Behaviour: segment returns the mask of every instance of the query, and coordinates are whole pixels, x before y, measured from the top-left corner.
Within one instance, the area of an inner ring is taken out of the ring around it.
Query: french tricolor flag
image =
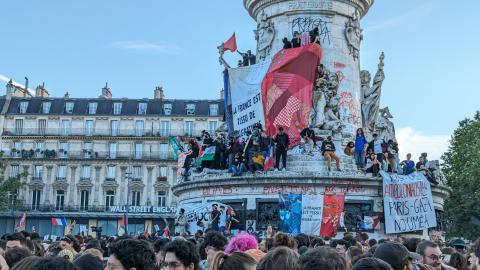
[[[52,218],[51,220],[53,225],[58,226],[66,226],[67,224],[67,222],[65,218]]]
[[[274,167],[273,154],[273,147],[270,147],[268,155],[265,160],[264,165],[264,171],[268,171],[272,169]]]

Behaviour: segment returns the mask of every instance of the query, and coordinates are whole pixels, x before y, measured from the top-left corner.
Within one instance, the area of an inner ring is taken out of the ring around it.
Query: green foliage
[[[446,217],[449,223],[448,230],[448,236],[455,237],[464,237],[468,239],[476,239],[480,233],[480,226],[476,225],[471,222],[472,216],[480,220],[480,112],[477,112],[473,119],[465,119],[459,123],[459,127],[455,130],[451,140],[451,144],[448,150],[443,156],[444,164],[441,165],[449,185],[452,189],[452,193],[446,201],[444,206]]]
[[[0,211],[4,211],[9,209],[9,206],[13,203],[9,199],[9,194],[14,193],[21,187],[25,184],[21,180],[22,178],[28,176],[26,172],[20,174],[15,177],[5,177],[5,160],[0,153]]]

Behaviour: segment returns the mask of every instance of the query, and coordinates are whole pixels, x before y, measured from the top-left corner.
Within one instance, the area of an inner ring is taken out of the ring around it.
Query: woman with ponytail
[[[249,255],[244,253],[238,252],[234,252],[229,255],[223,252],[220,252],[216,254],[210,267],[210,270],[255,270],[257,263],[255,259]]]

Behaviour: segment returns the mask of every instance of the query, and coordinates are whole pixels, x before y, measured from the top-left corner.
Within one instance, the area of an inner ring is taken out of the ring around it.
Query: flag
[[[76,220],[71,220],[69,227],[70,234],[72,233],[76,225]]]
[[[145,237],[148,239],[150,236],[150,225],[151,224],[147,223],[144,233]]]
[[[169,238],[169,223],[167,219],[165,218],[163,219],[166,225],[166,227],[164,229],[164,236],[165,238]]]
[[[179,154],[183,148],[182,144],[183,142],[182,137],[180,136],[171,136],[173,137],[169,137],[169,144],[172,148],[173,149],[173,153],[174,159],[177,159],[179,155]]]
[[[65,218],[51,218],[52,224],[56,226],[67,226],[67,222]]]
[[[269,136],[274,136],[279,127],[283,127],[289,137],[292,146],[300,143],[300,131],[308,126],[310,114],[312,107],[312,99],[314,84],[317,74],[317,66],[319,65],[322,55],[322,48],[317,44],[312,44],[308,46],[279,51],[274,57],[267,73],[263,80],[261,89],[266,131]]]
[[[329,236],[330,237],[334,237],[336,236],[341,216],[344,209],[345,194],[324,194],[324,208],[322,216],[322,224],[320,234],[323,237]]]
[[[199,166],[202,162],[203,161],[210,161],[214,160],[215,152],[216,147],[214,146],[209,146],[199,154],[199,158],[197,159],[197,163]]]
[[[268,156],[266,158],[264,164],[264,171],[268,171],[274,167],[273,149],[273,146],[269,148]]]
[[[233,34],[223,45],[223,47],[224,51],[228,50],[232,52],[235,52],[237,50],[236,37],[234,32]]]
[[[125,212],[122,216],[121,220],[120,221],[118,235],[121,236],[125,235],[127,231],[126,232],[127,224],[126,215]]]
[[[26,222],[26,212],[23,212],[23,213],[17,227],[17,231],[21,231],[25,230]]]

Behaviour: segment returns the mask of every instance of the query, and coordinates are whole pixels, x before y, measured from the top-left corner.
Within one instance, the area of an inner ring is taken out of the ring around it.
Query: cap
[[[391,265],[395,269],[401,269],[408,264],[408,260],[411,256],[407,248],[401,244],[397,242],[390,241],[381,244],[375,249],[374,257],[383,260]]]
[[[450,244],[451,246],[456,247],[466,247],[466,244],[464,240],[460,239],[455,239],[451,241]]]

